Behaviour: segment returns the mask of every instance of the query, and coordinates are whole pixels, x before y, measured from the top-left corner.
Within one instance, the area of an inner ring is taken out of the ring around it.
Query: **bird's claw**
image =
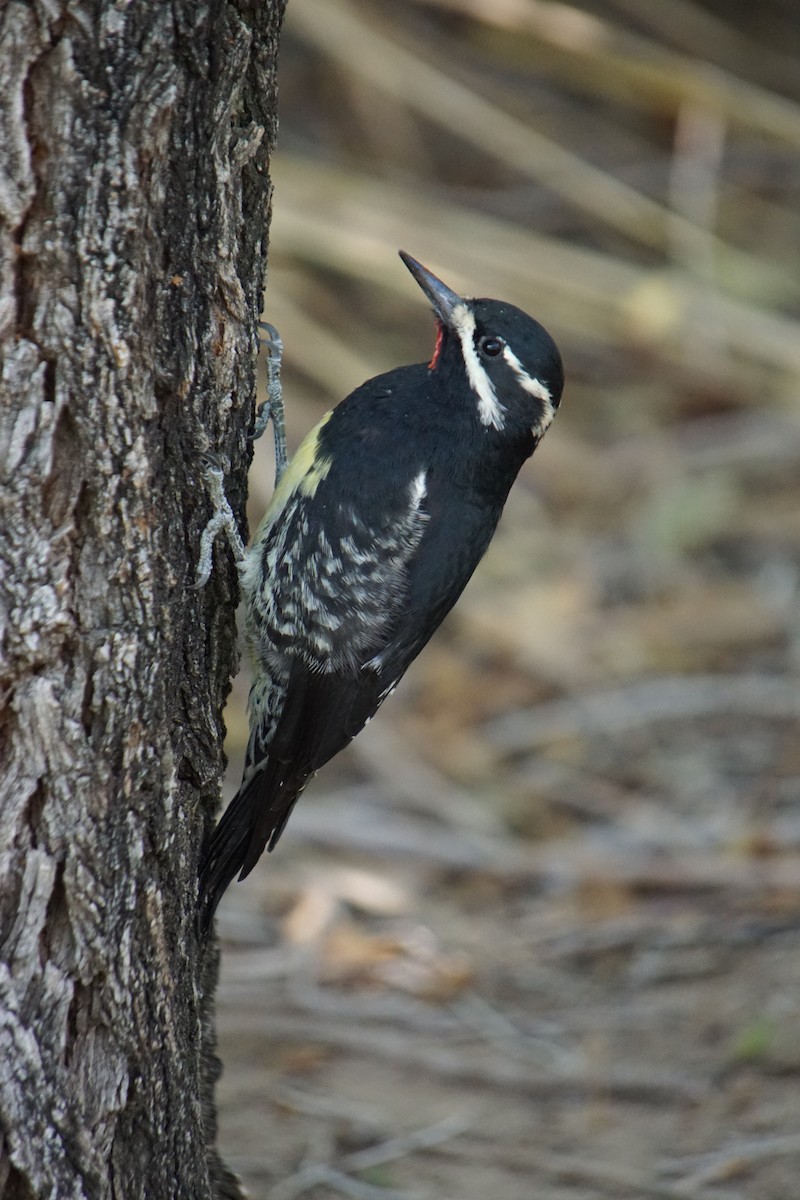
[[[279,333],[276,327],[270,323],[260,320],[257,327],[266,335],[260,337],[260,344],[267,352],[270,357],[276,357],[280,359],[283,353],[283,343]]]
[[[221,482],[224,477],[224,470],[221,457],[212,451],[203,451],[199,457],[199,462],[202,475],[207,484],[212,478]]]

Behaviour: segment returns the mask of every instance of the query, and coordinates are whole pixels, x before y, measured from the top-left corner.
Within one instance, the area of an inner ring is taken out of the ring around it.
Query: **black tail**
[[[243,879],[250,873],[267,845],[270,851],[275,847],[307,778],[292,786],[282,778],[284,769],[277,760],[265,760],[263,768],[255,773],[234,797],[210,837],[199,871],[199,927],[203,936],[207,935],[217,906],[223,894],[237,874]]]
[[[235,796],[211,835],[200,865],[199,876],[199,904],[198,919],[200,931],[204,937],[208,934],[216,908],[224,892],[240,870],[244,862],[256,813],[257,798],[251,788],[246,788]]]
[[[259,761],[251,775],[233,799],[210,838],[200,869],[199,925],[203,934],[207,933],[220,898],[239,871],[242,879],[251,871],[266,848],[273,850],[296,802],[317,769],[345,747],[381,703],[379,675],[361,672],[356,678],[310,673],[302,660],[298,659],[289,683],[278,727],[271,736],[268,755]]]

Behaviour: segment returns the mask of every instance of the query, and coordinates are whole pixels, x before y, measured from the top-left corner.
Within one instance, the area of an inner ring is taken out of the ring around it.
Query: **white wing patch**
[[[418,512],[422,502],[425,498],[427,494],[427,485],[426,472],[423,470],[413,479],[409,487],[409,495],[411,508],[413,512]]]
[[[519,384],[526,392],[540,401],[542,405],[542,417],[538,426],[534,428],[534,433],[543,434],[552,421],[555,415],[555,409],[549,389],[539,380],[528,374],[521,362],[507,344],[503,347],[503,357],[513,371]]]
[[[474,343],[475,327],[475,316],[465,304],[459,304],[453,309],[451,321],[460,341],[469,383],[477,398],[479,417],[484,426],[501,430],[505,423],[505,412],[499,401],[493,384],[481,363]]]

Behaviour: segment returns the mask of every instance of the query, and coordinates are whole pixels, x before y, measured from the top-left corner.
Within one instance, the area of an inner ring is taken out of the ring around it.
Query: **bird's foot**
[[[254,440],[261,437],[271,420],[273,426],[275,446],[275,483],[279,482],[287,464],[284,412],[280,374],[283,354],[283,344],[277,329],[267,322],[259,321],[259,328],[263,333],[260,344],[267,350],[267,399],[259,406],[252,436]]]
[[[245,548],[237,526],[236,520],[224,490],[224,474],[218,459],[212,455],[207,453],[202,456],[202,474],[214,511],[201,535],[199,555],[194,587],[200,589],[206,585],[210,577],[213,563],[213,545],[218,533],[224,530],[238,566],[245,558]]]
[[[201,536],[199,557],[194,584],[197,589],[204,587],[210,578],[213,562],[213,545],[218,533],[225,532],[238,566],[245,559],[245,550],[234,515],[224,491],[224,473],[216,457],[207,453],[202,456],[202,474],[214,511]],[[262,332],[260,343],[267,351],[267,393],[265,401],[258,408],[252,439],[260,438],[271,420],[275,443],[275,483],[279,482],[287,464],[284,412],[280,377],[283,349],[283,344],[277,329],[269,323],[260,321],[259,328]]]

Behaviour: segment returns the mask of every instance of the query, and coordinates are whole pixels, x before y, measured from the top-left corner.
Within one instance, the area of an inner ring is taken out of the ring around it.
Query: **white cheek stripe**
[[[500,430],[504,427],[505,419],[504,409],[498,400],[494,386],[481,364],[474,343],[475,317],[465,304],[455,306],[451,316],[451,323],[459,338],[469,383],[477,397],[479,417],[483,425]]]
[[[521,387],[528,393],[540,401],[542,405],[542,416],[539,428],[542,432],[549,426],[555,415],[555,409],[549,389],[539,380],[529,375],[520,361],[508,345],[504,345],[503,356],[505,360],[512,369]]]

